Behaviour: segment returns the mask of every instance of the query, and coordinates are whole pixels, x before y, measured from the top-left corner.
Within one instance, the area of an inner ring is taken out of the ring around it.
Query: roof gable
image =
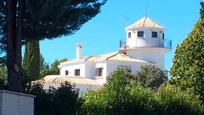
[[[136,22],[126,28],[127,31],[127,29],[142,28],[154,28],[163,29],[164,30],[165,29],[162,25],[147,17],[145,17]]]
[[[146,63],[150,63],[148,64],[152,63],[144,60],[136,59],[122,53],[118,52],[113,52],[111,53],[106,54],[95,56],[93,56],[85,57],[79,60],[73,59],[75,60],[69,60],[66,62],[60,63],[60,65],[64,65],[65,63],[65,65],[69,63],[69,64],[72,63],[85,62],[83,61],[91,62],[95,62],[107,60],[114,61],[124,61],[131,62]]]

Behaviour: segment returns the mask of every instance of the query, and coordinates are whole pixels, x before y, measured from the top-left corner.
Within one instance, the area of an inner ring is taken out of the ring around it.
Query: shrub
[[[47,90],[44,90],[42,84],[34,84],[31,88],[30,94],[35,95],[36,95],[35,102],[35,106],[34,104],[35,110],[35,115],[65,115],[76,114],[79,108],[80,110],[81,103],[78,97],[78,90],[77,90],[72,86],[68,83],[66,82],[62,84],[61,85],[58,89],[51,87]]]
[[[112,76],[110,76],[111,80],[102,88],[95,91],[90,91],[83,97],[84,101],[82,108],[83,114],[93,114],[93,115],[97,114],[108,115],[106,114],[134,115],[138,114],[139,115],[204,115],[204,109],[200,102],[198,97],[189,92],[183,91],[179,88],[168,84],[162,85],[157,91],[153,91],[142,86],[137,82],[135,80],[131,79],[131,75],[122,69],[113,72]]]
[[[145,65],[147,66],[142,66],[140,71],[137,71],[139,72],[135,75],[135,79],[139,81],[143,87],[148,88],[150,88],[154,90],[158,89],[162,83],[163,84],[167,79],[167,75],[165,71],[163,71],[159,68],[155,66],[149,65]]]
[[[84,97],[84,102],[82,108],[86,114],[143,114],[147,115],[151,113],[151,110],[148,105],[150,104],[153,98],[151,97],[153,96],[151,91],[145,89],[137,83],[130,79],[133,77],[129,72],[124,69],[118,69],[118,70],[112,73],[108,82],[103,88],[99,89],[96,91],[89,91]]]
[[[159,89],[155,94],[154,98],[157,103],[157,112],[161,114],[162,115],[198,115],[203,115],[204,113],[204,109],[200,100],[198,99],[200,98],[192,93],[186,91],[182,91],[180,87],[177,87],[172,85],[166,84],[159,88]]]
[[[137,83],[133,82],[130,83],[130,84],[126,86],[126,89],[128,93],[126,97],[126,101],[127,100],[124,105],[124,107],[126,111],[126,113],[131,114],[148,115],[155,115],[154,108],[154,102],[155,104],[154,100],[153,96],[154,96],[152,91],[149,89],[144,88],[144,87]]]

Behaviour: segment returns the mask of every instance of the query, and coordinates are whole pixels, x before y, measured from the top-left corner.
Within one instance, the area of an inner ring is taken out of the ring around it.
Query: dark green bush
[[[145,65],[147,66],[142,66],[140,72],[139,70],[135,76],[135,79],[139,81],[142,86],[146,88],[150,88],[154,90],[157,90],[160,86],[162,84],[167,80],[167,72],[162,70],[159,68],[155,66],[151,65]]]
[[[79,111],[81,104],[81,103],[78,97],[78,90],[76,90],[73,86],[66,82],[62,84],[61,85],[58,89],[51,87],[47,90],[44,90],[42,84],[34,84],[31,88],[30,94],[34,95],[36,96],[35,101],[35,106],[34,104],[35,110],[35,115],[69,115],[76,114],[77,111]]]
[[[6,79],[1,79],[0,77],[0,90],[7,90],[8,89],[8,85],[6,81],[4,80]]]

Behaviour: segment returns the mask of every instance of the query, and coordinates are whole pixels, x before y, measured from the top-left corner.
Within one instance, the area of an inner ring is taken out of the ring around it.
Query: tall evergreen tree
[[[178,80],[178,82],[182,87],[186,88],[190,88],[194,89],[195,93],[199,94],[200,95],[202,100],[204,100],[204,3],[202,2],[201,1],[200,17],[196,24],[195,25],[192,31],[188,36],[182,43],[181,45],[177,46],[176,52],[175,54],[174,61],[173,65],[171,69],[171,74],[173,78],[174,79]]]
[[[62,62],[66,61],[68,59],[64,59],[60,60],[55,60],[51,65],[49,70],[49,74],[52,75],[59,75],[60,73],[60,68],[59,70],[58,65]]]
[[[27,42],[25,46],[25,50],[23,62],[23,67],[25,70],[27,78],[26,79],[27,82],[32,82],[30,81],[36,80],[40,78],[40,56],[39,45],[39,41],[37,40],[34,40]]]
[[[101,7],[107,0],[0,0],[0,23],[1,34],[0,37],[2,38],[6,38],[7,44],[6,43],[7,51],[7,58],[8,58],[7,62],[9,83],[10,90],[22,91],[21,84],[22,79],[21,70],[21,42],[26,42],[30,40],[41,40],[46,38],[51,39],[64,35],[68,35],[72,34],[78,30],[79,30],[82,25],[91,19],[99,13]],[[21,34],[23,31],[23,35]]]
[[[40,58],[40,78],[44,78],[43,77],[49,74],[49,64],[45,62],[44,58],[43,57],[41,53]]]

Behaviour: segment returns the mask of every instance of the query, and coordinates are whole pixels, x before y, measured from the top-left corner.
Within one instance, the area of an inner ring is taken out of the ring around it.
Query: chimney
[[[79,60],[80,59],[82,54],[81,55],[82,51],[82,45],[79,43],[77,43],[76,48],[76,59]]]

